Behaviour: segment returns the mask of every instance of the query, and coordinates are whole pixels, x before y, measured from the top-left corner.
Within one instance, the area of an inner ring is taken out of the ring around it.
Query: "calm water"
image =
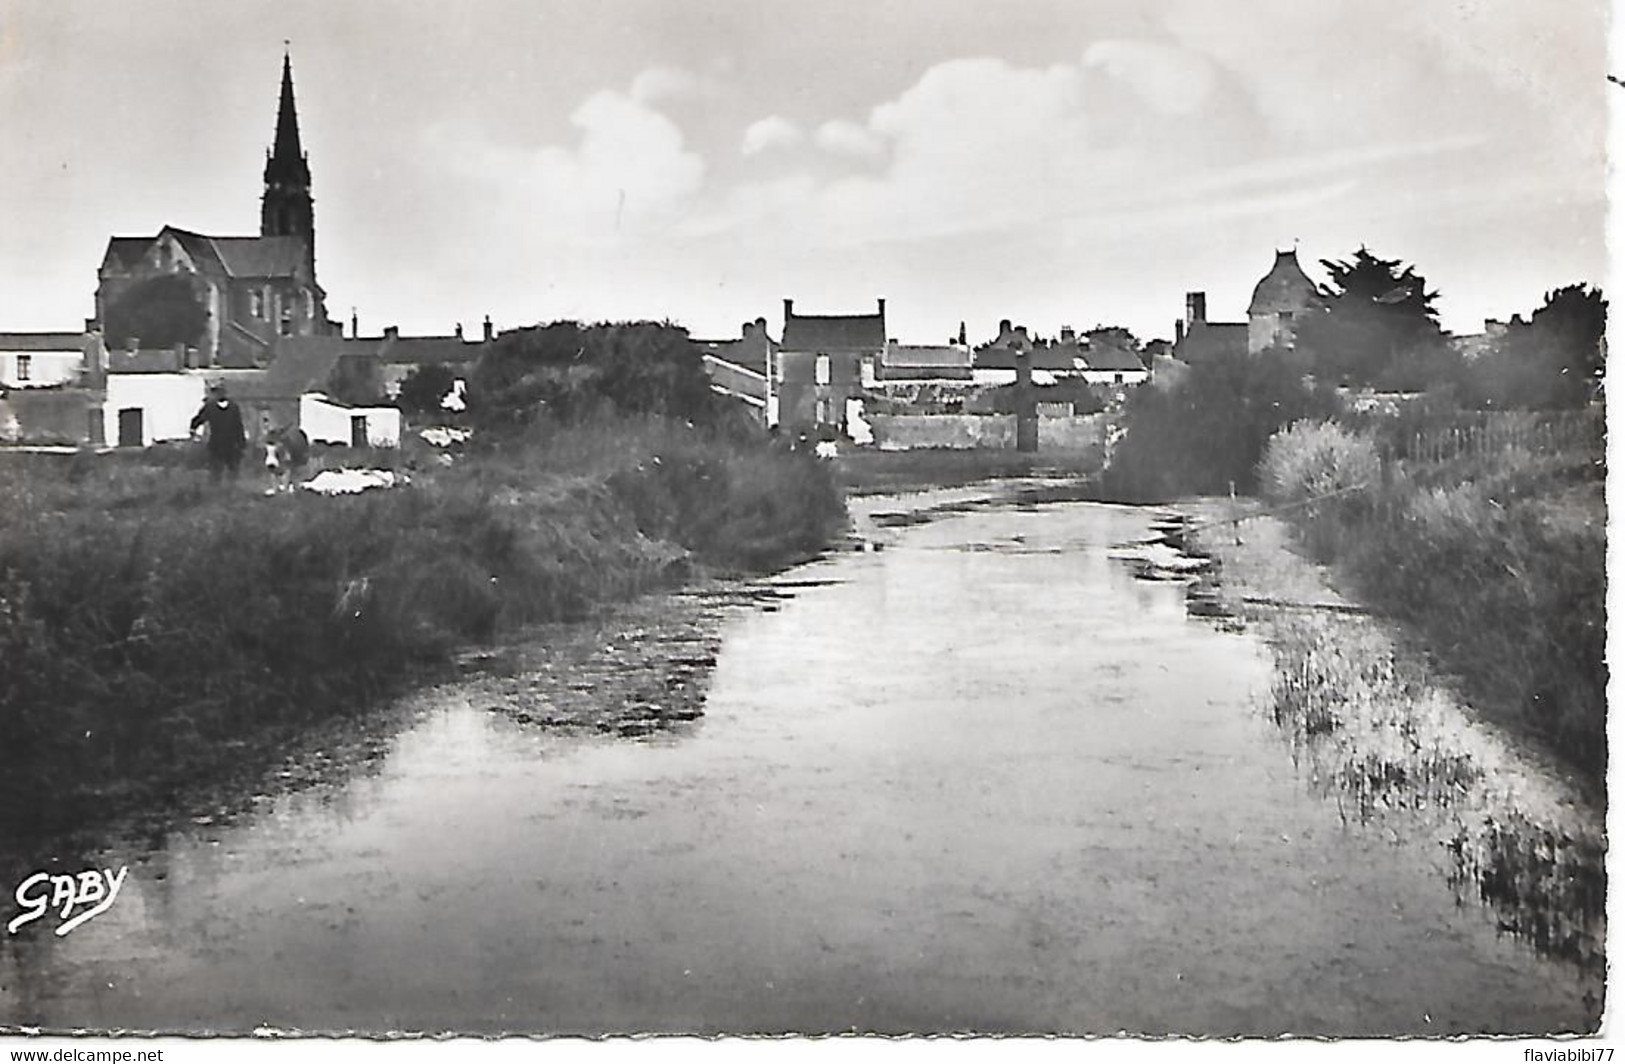
[[[662,1031],[1010,1031],[1378,1034],[1556,1030],[1587,1025],[1578,975],[1499,936],[1483,910],[1456,907],[1433,847],[1342,824],[1334,806],[1310,794],[1261,708],[1269,657],[1255,639],[1186,616],[1181,586],[1137,581],[1106,547],[1146,535],[1143,511],[1070,503],[945,515],[930,524],[890,530],[886,551],[843,555],[786,574],[803,585],[775,611],[738,608],[728,614],[704,717],[680,731],[642,739],[565,736],[490,711],[456,685],[415,698],[382,758],[337,786],[274,797],[231,824],[195,824],[99,856],[131,870],[114,908],[60,939],[44,920],[0,940],[0,1023],[167,1030]]]

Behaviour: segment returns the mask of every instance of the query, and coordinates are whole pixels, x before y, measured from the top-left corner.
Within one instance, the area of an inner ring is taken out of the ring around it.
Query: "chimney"
[[[1175,346],[1184,341],[1185,334],[1185,323],[1183,319],[1176,319],[1174,330],[1175,340]]]
[[[384,328],[384,335],[386,339],[394,340],[398,338],[399,333],[398,326],[392,325]]]
[[[494,331],[492,321],[488,314],[484,316],[483,325],[483,338],[485,342],[491,342],[494,338]]]
[[[352,307],[351,326],[351,338],[355,339],[359,338],[359,326],[356,308]]]
[[[788,323],[793,314],[793,299],[787,298],[783,299],[784,316],[785,322]]]
[[[1200,322],[1206,323],[1206,311],[1205,292],[1198,291],[1186,293],[1186,322],[1187,326]]]
[[[877,308],[879,316],[884,318],[886,307],[886,300],[883,298],[877,298]]]
[[[1076,335],[1073,328],[1068,325],[1063,325],[1060,330],[1060,342],[1064,344],[1071,344],[1076,342]]]
[[[1012,324],[1009,319],[1001,319],[999,323],[999,328],[1000,338],[1003,339],[1010,333]]]
[[[455,338],[460,341],[464,339],[463,327],[462,322],[455,323],[454,332]]]

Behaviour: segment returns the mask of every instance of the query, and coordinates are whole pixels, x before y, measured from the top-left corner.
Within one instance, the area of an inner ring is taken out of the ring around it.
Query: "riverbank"
[[[1099,475],[1103,460],[1099,449],[1071,450],[1048,449],[1033,454],[1004,449],[958,449],[936,448],[896,451],[849,447],[842,450],[834,461],[835,472],[844,490],[852,496],[922,491],[935,488],[957,488],[995,479],[1038,477],[1082,479]]]
[[[0,465],[0,486],[15,503],[0,518],[0,694],[0,837],[50,832],[173,800],[181,789],[273,761],[277,751],[322,721],[380,704],[469,646],[527,625],[587,618],[603,605],[712,574],[763,572],[798,562],[823,550],[846,522],[839,489],[817,460],[653,417],[539,432],[501,448],[413,471],[409,486],[337,499],[304,492],[266,497],[249,485],[212,487],[197,469],[95,458],[16,457]]]
[[[1399,831],[1420,811],[1438,849],[1440,869],[1461,898],[1481,900],[1493,910],[1500,929],[1597,977],[1599,1010],[1604,954],[1605,851],[1603,801],[1583,775],[1475,712],[1460,694],[1461,684],[1437,670],[1426,649],[1394,623],[1363,608],[1331,571],[1306,559],[1287,524],[1262,512],[1257,502],[1202,499],[1177,505],[1192,525],[1187,540],[1217,563],[1207,588],[1226,610],[1265,636],[1276,663],[1267,707],[1308,787],[1336,804],[1352,827]],[[1408,817],[1386,816],[1403,808]]]

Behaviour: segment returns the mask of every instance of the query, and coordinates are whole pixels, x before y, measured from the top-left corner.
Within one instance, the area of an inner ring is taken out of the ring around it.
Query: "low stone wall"
[[[883,451],[936,448],[953,449],[1014,449],[1016,445],[1016,419],[1014,415],[874,415],[868,419],[872,427],[876,446]],[[1039,418],[1039,448],[1075,450],[1098,446],[1102,443],[1105,421],[1101,415],[1045,417]]]
[[[101,439],[92,439],[91,418],[100,416],[100,395],[87,389],[54,388],[33,390],[18,389],[10,390],[0,402],[0,439],[6,442],[76,444],[85,442],[100,443]]]

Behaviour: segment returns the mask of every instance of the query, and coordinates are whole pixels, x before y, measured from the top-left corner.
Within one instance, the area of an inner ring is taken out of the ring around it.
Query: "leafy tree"
[[[436,415],[442,412],[441,402],[454,386],[457,375],[448,367],[437,363],[429,363],[415,368],[402,379],[397,397],[400,407],[410,413]]]
[[[527,424],[541,414],[565,421],[581,420],[607,408],[633,413],[653,413],[698,423],[716,424],[723,416],[722,402],[712,393],[699,348],[691,342],[686,330],[668,323],[639,322],[584,326],[572,321],[505,332],[483,353],[468,383],[469,406],[487,426]]]
[[[1272,349],[1253,355],[1227,355],[1194,365],[1172,385],[1136,388],[1126,407],[1126,433],[1118,443],[1106,473],[1105,487],[1113,497],[1135,501],[1168,499],[1184,494],[1225,493],[1232,483],[1241,493],[1254,490],[1256,467],[1271,433],[1296,420],[1331,417],[1339,407],[1334,393],[1328,387],[1307,385],[1296,361],[1288,353]]]
[[[1421,383],[1417,367],[1406,363],[1418,355],[1434,359],[1445,341],[1433,304],[1439,293],[1428,290],[1426,279],[1398,260],[1382,259],[1362,246],[1348,261],[1322,260],[1330,280],[1325,292],[1326,312],[1310,316],[1299,328],[1296,342],[1321,377],[1342,385],[1361,386]]]
[[[127,348],[134,338],[147,348],[168,348],[179,344],[191,346],[198,342],[208,322],[208,310],[196,291],[193,280],[185,274],[164,274],[138,282],[124,292],[108,310],[105,331],[107,342],[115,348]]]
[[[1550,406],[1580,406],[1589,401],[1600,384],[1606,357],[1605,335],[1608,304],[1600,290],[1575,283],[1547,293],[1543,305],[1533,312],[1527,336],[1531,348],[1530,355],[1548,369],[1549,390],[1544,397]]]
[[[1604,368],[1607,303],[1600,290],[1576,283],[1548,292],[1542,305],[1534,311],[1527,323],[1516,319],[1492,349],[1472,363],[1463,386],[1465,401],[1475,406],[1503,409],[1542,409],[1583,406],[1596,394]]]

